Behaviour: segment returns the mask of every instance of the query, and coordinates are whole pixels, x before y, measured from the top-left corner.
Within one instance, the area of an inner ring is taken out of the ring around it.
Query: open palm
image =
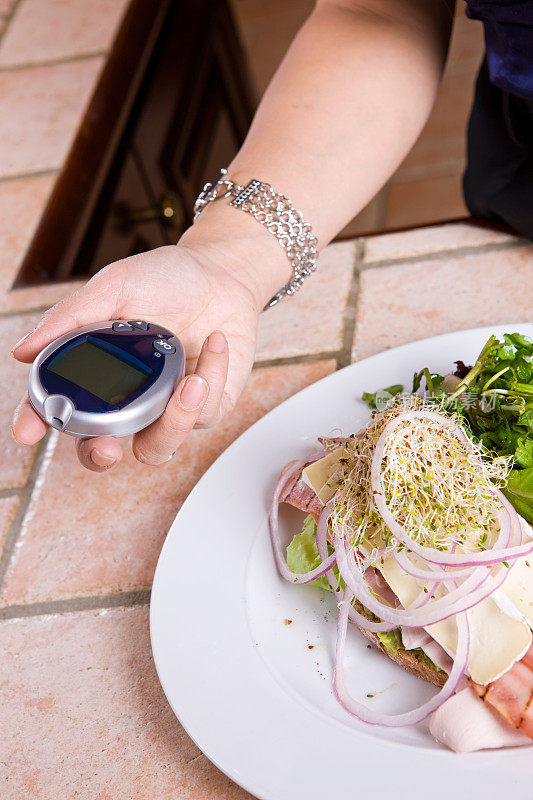
[[[133,450],[139,461],[155,464],[168,460],[192,428],[214,424],[233,407],[241,392],[253,364],[259,308],[251,291],[230,272],[203,255],[199,257],[192,249],[176,245],[161,248],[113,263],[96,274],[88,283],[45,313],[37,328],[15,347],[13,354],[20,361],[31,362],[42,349],[56,338],[82,325],[112,319],[146,319],[172,330],[183,343],[187,358],[187,375],[177,387],[162,417],[134,437]],[[98,472],[120,461],[122,451],[119,442],[111,437],[78,440],[78,455],[85,466]],[[13,435],[20,444],[33,444],[44,436],[47,426],[32,409],[26,396],[21,401],[14,416]]]

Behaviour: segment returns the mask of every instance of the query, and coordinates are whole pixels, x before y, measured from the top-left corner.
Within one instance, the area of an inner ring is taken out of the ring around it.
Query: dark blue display
[[[39,376],[42,386],[48,394],[60,394],[69,397],[79,411],[94,412],[108,412],[120,410],[140,396],[157,380],[163,369],[165,358],[155,352],[152,345],[154,336],[142,332],[129,334],[98,331],[79,335],[51,354],[39,367]],[[85,341],[95,345],[121,361],[146,374],[147,378],[138,389],[116,403],[109,403],[66,378],[53,372],[49,368],[58,357],[71,348]]]

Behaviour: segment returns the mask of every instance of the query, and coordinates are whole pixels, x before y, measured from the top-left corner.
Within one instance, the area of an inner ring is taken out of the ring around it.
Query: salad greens
[[[321,562],[316,541],[316,523],[312,516],[308,515],[304,521],[301,533],[295,535],[292,540],[287,549],[287,564],[290,570],[298,574],[303,574],[317,567]],[[311,582],[311,585],[315,585],[326,590],[331,590],[325,574]]]
[[[380,402],[387,401],[393,397],[403,392],[404,386],[400,384],[396,384],[373,393],[363,392],[362,399],[368,404],[371,409],[376,409]]]
[[[301,533],[295,535],[287,548],[287,565],[294,573],[303,574],[317,567],[321,561],[316,542],[316,521],[309,515],[305,518]],[[402,641],[401,628],[376,634],[382,644],[391,654],[394,659],[397,655],[399,650],[406,651]],[[410,651],[417,657],[425,660],[434,670],[441,671],[424,652],[420,647]],[[325,575],[313,580],[309,585],[314,585],[331,592],[329,584]],[[379,619],[356,600],[358,611],[375,620]],[[335,565],[333,570],[338,580],[338,569]],[[340,583],[342,589],[346,588],[342,577]]]
[[[317,526],[313,517],[309,514],[304,521],[301,533],[295,535],[287,548],[287,564],[292,571],[297,574],[303,574],[319,566],[321,562],[316,541]],[[311,582],[309,585],[315,585],[328,591],[332,591],[326,576],[322,575]],[[337,565],[333,567],[334,576],[339,580],[339,573]],[[344,580],[340,578],[340,586],[343,591],[346,587]],[[333,553],[333,548],[328,543],[328,550]]]
[[[419,391],[424,380],[425,386],[425,399],[437,403],[461,416],[476,440],[481,441],[485,447],[498,455],[512,456],[514,464],[504,492],[517,511],[529,522],[533,524],[533,342],[529,337],[516,333],[504,334],[502,342],[494,334],[487,341],[473,366],[467,369],[461,361],[455,362],[458,368],[454,375],[445,376],[433,373],[426,367],[414,375],[412,392]],[[364,393],[363,398],[371,408],[379,407],[379,403],[403,391],[403,386],[396,385],[374,393]]]
[[[506,496],[521,516],[532,524],[533,522],[533,466],[523,470],[513,469],[510,474],[507,485],[503,491]]]

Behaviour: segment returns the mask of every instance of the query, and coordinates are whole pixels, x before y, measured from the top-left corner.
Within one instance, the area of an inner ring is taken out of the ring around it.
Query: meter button
[[[137,320],[133,321],[129,321],[129,325],[133,326],[133,327],[141,330],[146,331],[149,329],[149,324],[145,321]]]
[[[112,326],[112,330],[116,332],[126,332],[131,331],[133,330],[132,325],[124,322],[114,322]]]
[[[161,354],[166,355],[171,354],[176,352],[176,347],[166,340],[161,338],[153,340],[153,347],[155,351]]]

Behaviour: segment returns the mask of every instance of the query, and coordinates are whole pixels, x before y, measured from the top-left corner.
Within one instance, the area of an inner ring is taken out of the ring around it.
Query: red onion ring
[[[464,674],[468,663],[469,647],[469,627],[466,615],[462,613],[457,616],[458,635],[457,647],[452,668],[444,686],[429,701],[414,709],[404,713],[392,715],[384,714],[373,710],[355,700],[350,694],[346,685],[343,663],[349,610],[353,599],[353,594],[347,589],[341,602],[337,628],[337,639],[334,678],[333,685],[335,695],[342,706],[350,713],[366,723],[394,727],[419,723],[432,713],[454,693]]]
[[[332,499],[324,507],[317,521],[316,543],[320,558],[323,562],[328,558],[327,545],[327,528],[331,512],[331,507]],[[330,587],[334,596],[340,591],[340,587],[337,582],[332,569],[325,573]]]
[[[428,590],[425,586],[421,591],[418,596],[407,608],[407,610],[419,608],[426,606],[432,597],[440,582],[436,581],[430,585]],[[426,588],[426,591],[423,589]]]
[[[381,623],[370,622],[361,616],[357,623],[368,630],[375,632],[384,632],[403,625],[410,627],[425,627],[465,611],[482,600],[494,591],[494,584],[487,588],[488,576],[481,574],[482,570],[477,570],[457,588],[444,597],[434,601],[427,607],[412,610],[406,609],[395,609],[382,603],[369,589],[355,562],[353,551],[347,552],[344,540],[337,534],[335,538],[335,552],[340,573],[356,598],[367,608],[381,619]]]
[[[419,580],[426,581],[435,580],[439,582],[450,580],[460,580],[471,576],[474,570],[464,569],[466,570],[450,571],[448,573],[445,569],[439,570],[435,567],[434,571],[426,570],[413,565],[406,552],[403,551],[394,553],[394,558],[402,569],[409,575]]]
[[[330,500],[323,510],[317,523],[317,548],[322,561],[327,555],[327,524],[331,513]],[[350,604],[349,615],[349,619],[359,627],[372,632],[385,632],[395,629],[398,625],[385,625],[383,622],[375,623],[371,621],[366,617],[362,615]],[[334,597],[342,590],[332,570],[325,574],[328,582],[333,593]]]
[[[377,441],[371,463],[371,483],[375,505],[387,527],[396,538],[413,552],[431,562],[439,565],[468,566],[492,565],[533,553],[533,541],[528,544],[502,548],[495,547],[485,553],[463,554],[443,552],[421,545],[406,532],[393,516],[385,500],[381,478],[381,464],[389,436],[404,421],[418,417],[430,419],[452,429],[457,436],[471,445],[466,433],[455,423],[435,412],[421,410],[405,412],[388,423]],[[502,502],[503,509],[510,518],[510,522],[500,513],[500,536],[506,536],[510,523],[511,527],[516,513],[510,504]],[[493,488],[495,494],[499,491]],[[499,492],[497,496],[501,500]]]
[[[276,564],[281,575],[290,582],[296,584],[306,584],[327,573],[337,561],[334,553],[323,561],[316,568],[303,574],[294,573],[288,567],[279,536],[279,520],[278,516],[279,498],[287,481],[308,464],[324,456],[321,452],[309,459],[297,461],[290,465],[282,472],[275,489],[270,509],[269,524],[270,535]]]
[[[500,530],[495,547],[483,554],[463,554],[439,551],[419,544],[396,522],[385,501],[381,479],[381,464],[389,436],[402,421],[417,417],[432,419],[452,429],[457,436],[471,446],[471,441],[463,430],[449,419],[437,413],[420,410],[407,412],[397,417],[386,426],[377,442],[371,464],[371,484],[376,507],[392,534],[411,551],[428,561],[429,570],[414,566],[407,553],[395,553],[394,557],[403,571],[431,585],[427,592],[422,591],[407,608],[395,608],[382,602],[369,588],[364,573],[366,566],[357,565],[353,548],[348,548],[344,537],[335,532],[333,555],[328,555],[328,524],[331,514],[331,501],[324,507],[317,521],[316,544],[322,564],[302,576],[292,572],[287,565],[279,538],[278,521],[279,498],[287,481],[308,464],[322,457],[325,453],[318,453],[308,459],[295,462],[284,470],[276,486],[269,516],[270,532],[276,563],[282,576],[292,583],[305,584],[325,574],[334,595],[341,591],[332,568],[336,563],[347,587],[339,607],[334,683],[335,696],[347,711],[367,723],[394,726],[414,724],[423,720],[454,693],[467,668],[469,649],[469,629],[466,611],[493,593],[505,580],[508,571],[502,569],[495,577],[485,567],[495,566],[504,561],[512,561],[533,551],[533,542],[522,544],[522,531],[518,515],[502,493],[494,487],[490,488],[501,503],[502,508],[498,515]],[[408,628],[425,627],[453,616],[457,617],[458,635],[457,650],[448,679],[440,691],[422,706],[402,714],[390,715],[375,712],[353,699],[348,692],[344,676],[343,661],[348,618],[360,627],[371,632],[386,632],[402,626]],[[355,598],[380,618],[381,622],[371,622],[351,605]],[[452,586],[446,596],[429,602],[440,582]],[[446,568],[450,565],[466,568],[461,571],[451,571]]]

